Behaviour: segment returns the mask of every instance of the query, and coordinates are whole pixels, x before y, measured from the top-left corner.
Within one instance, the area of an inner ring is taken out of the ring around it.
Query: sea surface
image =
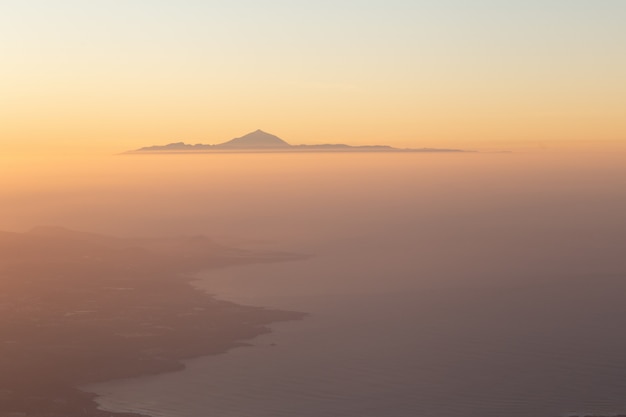
[[[188,361],[185,371],[101,384],[89,388],[102,395],[98,401],[106,410],[142,412],[157,417],[312,417],[331,416],[354,417],[541,417],[596,414],[613,415],[626,412],[626,337],[623,330],[626,313],[624,276],[611,275],[599,276],[575,275],[539,284],[472,287],[444,285],[420,289],[419,281],[410,286],[392,276],[398,272],[384,266],[389,259],[382,253],[341,251],[337,249],[307,260],[278,264],[237,267],[207,274],[197,285],[235,302],[309,312],[305,320],[272,325],[273,332],[253,340],[250,347],[238,348],[226,354]],[[346,287],[344,277],[353,277],[353,291]],[[378,289],[372,287],[371,280],[379,281]]]
[[[620,334],[626,314],[624,275],[572,276],[550,282],[469,287],[461,283],[423,288],[417,283],[395,282],[380,269],[379,259],[370,254],[374,260],[365,263],[372,279],[379,277],[381,286],[377,289],[333,292],[331,284],[326,294],[306,296],[315,289],[292,291],[298,295],[273,298],[269,295],[260,302],[244,290],[257,275],[253,267],[232,272],[236,276],[226,276],[206,281],[205,288],[217,288],[234,301],[307,311],[312,314],[305,322],[279,326],[276,333],[256,342],[260,347],[285,345],[254,378],[260,402],[252,401],[234,414],[228,414],[234,402],[217,411],[216,415],[280,416],[495,416],[549,416],[596,413],[604,415],[623,414],[626,410],[626,362],[624,355],[626,339]],[[337,251],[302,264],[268,267],[267,278],[276,280],[276,287],[286,288],[285,278],[302,276],[302,269],[315,271],[307,279],[335,271]],[[363,254],[343,253],[347,273]],[[273,399],[269,409],[260,412],[267,399]],[[366,271],[355,271],[355,275],[368,276]]]
[[[195,284],[217,297],[240,303],[307,312],[305,320],[272,324],[272,332],[250,341],[251,346],[233,349],[225,354],[189,360],[184,371],[88,386],[106,410],[142,412],[158,417],[553,417],[577,414],[626,415],[626,165],[622,154],[544,152],[539,154],[371,155],[208,155],[118,158],[98,165],[116,174],[83,176],[68,171],[67,177],[85,180],[64,194],[55,192],[56,199],[32,213],[22,207],[30,197],[22,192],[4,205],[9,216],[28,224],[59,224],[76,229],[119,235],[207,235],[234,246],[299,253],[309,257],[296,261],[206,271]],[[42,181],[33,182],[33,194],[41,193]]]

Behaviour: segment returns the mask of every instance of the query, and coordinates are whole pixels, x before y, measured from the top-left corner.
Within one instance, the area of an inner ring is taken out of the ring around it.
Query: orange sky
[[[260,128],[293,143],[385,144],[402,147],[456,147],[481,150],[520,149],[622,149],[626,140],[626,59],[625,2],[608,0],[599,4],[579,1],[529,2],[483,2],[471,8],[459,0],[447,0],[435,5],[420,1],[373,1],[366,5],[348,0],[340,4],[324,1],[314,4],[272,2],[262,5],[244,0],[225,5],[197,1],[157,3],[139,0],[117,3],[31,0],[0,5],[3,64],[0,70],[0,151],[6,153],[114,153],[143,146],[181,141],[192,143],[218,143]]]

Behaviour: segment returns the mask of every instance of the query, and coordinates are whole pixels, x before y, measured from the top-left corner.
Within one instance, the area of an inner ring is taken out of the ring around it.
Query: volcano
[[[182,142],[171,143],[163,146],[155,146],[145,147],[128,153],[172,153],[195,152],[463,152],[465,151],[454,149],[436,149],[432,148],[410,149],[403,149],[382,145],[353,146],[344,144],[312,144],[292,145],[277,136],[270,134],[259,129],[241,137],[235,138],[225,142],[213,145],[207,144],[197,144],[193,145]]]
[[[291,146],[290,144],[276,136],[265,132],[260,129],[238,138],[236,138],[221,144],[215,145],[215,147],[223,148],[244,149],[256,149],[279,148],[287,148]]]

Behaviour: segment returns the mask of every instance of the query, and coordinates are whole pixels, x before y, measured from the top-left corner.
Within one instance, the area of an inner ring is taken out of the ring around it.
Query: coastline
[[[220,246],[204,238],[150,239],[119,239],[55,229],[23,234],[0,234],[0,273],[10,280],[4,280],[0,308],[6,315],[0,322],[0,416],[23,417],[140,417],[135,413],[116,413],[99,409],[96,401],[97,395],[80,389],[88,384],[180,370],[184,368],[182,360],[223,353],[235,347],[247,345],[246,341],[270,331],[268,325],[275,322],[302,319],[306,314],[241,305],[221,300],[192,285],[193,273],[232,265],[286,261],[303,257],[281,253],[255,253]]]
[[[162,363],[153,363],[154,367],[128,368],[123,372],[100,379],[94,380],[76,387],[77,395],[87,397],[90,403],[94,417],[152,417],[148,414],[131,413],[108,410],[101,407],[97,400],[100,396],[95,392],[89,391],[89,385],[96,383],[111,382],[119,380],[130,379],[184,370],[186,366],[185,361],[203,357],[224,354],[235,348],[247,346],[252,346],[249,342],[257,337],[271,332],[270,325],[274,323],[299,320],[305,317],[306,313],[249,306],[222,301],[199,288],[194,288],[197,292],[202,293],[212,303],[228,304],[228,313],[241,322],[231,324],[232,333],[228,339],[214,340],[205,340],[193,346],[188,351],[189,346],[185,346],[185,351],[174,356],[164,357]],[[206,318],[199,320],[210,326],[211,318]],[[190,277],[185,283],[194,289],[191,283],[194,278]],[[193,332],[198,329],[189,328],[188,332]]]
[[[288,322],[272,325],[274,333],[261,336],[253,341],[254,349],[236,349],[225,355],[191,360],[183,372],[96,385],[95,392],[101,393],[103,409],[151,414],[158,417],[220,415],[247,415],[260,417],[289,416],[317,417],[348,404],[372,403],[394,415],[429,415],[428,409],[438,402],[429,397],[434,392],[449,392],[446,405],[450,416],[464,416],[482,411],[484,416],[599,417],[616,417],[621,414],[616,401],[598,402],[579,402],[569,394],[558,404],[545,404],[535,397],[527,400],[515,390],[515,378],[509,380],[511,362],[498,362],[507,368],[504,373],[486,371],[496,379],[504,378],[505,389],[492,398],[480,387],[466,397],[459,396],[453,385],[444,391],[432,384],[440,374],[442,364],[480,361],[488,364],[493,350],[516,356],[522,352],[539,369],[553,361],[554,355],[544,355],[531,345],[504,348],[493,341],[483,344],[462,334],[450,339],[451,322],[438,329],[431,317],[439,317],[447,310],[459,308],[458,318],[480,313],[480,309],[466,309],[481,299],[488,305],[493,301],[513,305],[511,297],[520,290],[493,292],[485,298],[459,291],[428,291],[420,296],[416,293],[334,294],[325,291],[318,296],[311,296],[307,283],[317,287],[325,275],[321,265],[337,265],[322,254],[307,260],[275,264],[238,266],[204,274],[198,284],[223,298],[240,304],[261,305],[279,309],[307,311],[312,315],[302,322]],[[345,415],[379,417],[384,413],[359,413],[356,407],[346,411]],[[496,311],[502,311],[504,317],[514,318],[510,313],[521,310],[504,308],[500,304]],[[576,380],[566,367],[561,371],[571,382]],[[407,329],[425,329],[408,337]],[[421,398],[412,397],[414,391],[425,392]],[[577,363],[574,357],[566,357],[565,362]],[[471,386],[469,377],[458,382]],[[446,336],[446,346],[436,341]],[[538,293],[551,294],[549,288]],[[588,410],[575,414],[571,410]],[[559,398],[561,390],[553,393]],[[480,330],[470,323],[472,330]]]

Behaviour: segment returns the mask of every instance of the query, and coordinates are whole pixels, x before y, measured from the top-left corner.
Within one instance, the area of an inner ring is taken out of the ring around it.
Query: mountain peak
[[[288,144],[288,143],[276,136],[265,132],[259,129],[255,131],[247,134],[241,137],[233,139],[227,142],[215,146],[226,148],[247,148],[251,149],[258,148],[279,148],[292,146]]]

